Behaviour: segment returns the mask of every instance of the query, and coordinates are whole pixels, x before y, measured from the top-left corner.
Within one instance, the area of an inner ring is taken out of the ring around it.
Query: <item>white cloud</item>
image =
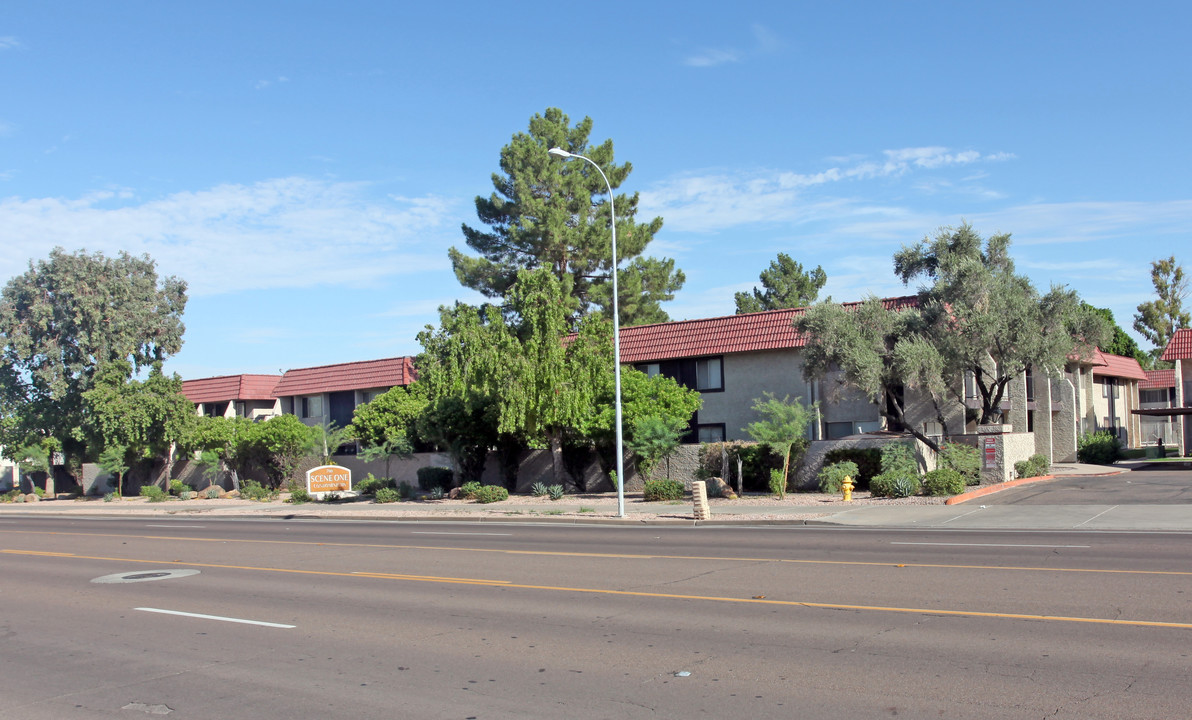
[[[455,238],[456,202],[435,196],[369,198],[366,185],[288,177],[244,185],[229,184],[138,203],[129,190],[103,190],[78,198],[0,198],[0,225],[6,228],[6,241],[0,249],[0,278],[23,272],[29,259],[44,258],[53,246],[115,254],[122,250],[135,254],[147,253],[158,262],[160,273],[178,275],[188,281],[192,295],[217,294],[243,290],[334,285],[354,287],[372,284],[384,277],[446,269],[446,249]]]
[[[938,170],[951,166],[963,166],[984,161],[989,158],[975,151],[954,152],[942,147],[919,147],[884,151],[882,161],[853,157],[833,167],[814,173],[768,170],[746,171],[725,171],[701,175],[689,174],[658,183],[641,193],[641,208],[644,216],[663,215],[668,228],[692,232],[709,232],[749,223],[782,222],[805,222],[839,214],[845,210],[850,213],[858,212],[851,201],[825,198],[810,200],[804,196],[807,189],[843,182],[902,176],[919,171]],[[996,198],[996,193],[969,184],[958,190],[967,195]],[[949,188],[946,184],[938,182],[925,189],[935,193]]]
[[[24,45],[14,36],[0,36],[0,51],[5,50],[21,48]]]
[[[715,49],[708,49],[688,57],[684,60],[684,64],[693,67],[712,67],[729,63],[740,62],[739,54],[735,50]]]
[[[773,32],[763,25],[754,23],[751,27],[756,43],[757,50],[762,53],[772,53],[778,51],[782,45],[780,40]]]

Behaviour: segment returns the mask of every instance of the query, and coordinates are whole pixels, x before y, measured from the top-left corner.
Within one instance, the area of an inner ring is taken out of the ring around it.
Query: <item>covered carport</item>
[[[1187,426],[1187,418],[1192,415],[1192,407],[1170,407],[1168,408],[1156,408],[1136,409],[1131,411],[1134,415],[1167,417],[1184,419],[1183,427],[1178,434],[1177,442],[1179,456],[1188,457]]]

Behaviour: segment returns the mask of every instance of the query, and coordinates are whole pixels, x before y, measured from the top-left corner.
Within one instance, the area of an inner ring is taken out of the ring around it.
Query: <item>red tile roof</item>
[[[1163,389],[1175,387],[1175,373],[1174,369],[1164,369],[1160,370],[1155,370],[1145,371],[1147,379],[1139,383],[1139,389]]]
[[[1180,359],[1192,359],[1192,329],[1178,329],[1167,345],[1161,357],[1165,361],[1172,361]]]
[[[242,374],[187,380],[182,382],[182,394],[195,404],[246,400],[271,400],[275,398],[272,391],[281,376],[277,375],[261,375]]]
[[[376,388],[385,388],[410,385],[416,378],[412,358],[406,356],[369,361],[355,362],[289,370],[280,379],[273,391],[277,397],[304,395],[317,393]]]
[[[1102,352],[1098,348],[1095,352],[1097,360],[1101,361],[1092,371],[1094,376],[1104,376],[1134,379],[1141,381],[1147,380],[1147,376],[1136,359]]]
[[[695,357],[708,355],[768,350],[799,348],[806,344],[806,338],[796,333],[792,323],[806,308],[795,308],[702,319],[680,321],[621,328],[621,363],[627,363]],[[918,306],[917,295],[883,299],[883,303],[890,309],[901,309]],[[861,303],[844,303],[847,308]]]

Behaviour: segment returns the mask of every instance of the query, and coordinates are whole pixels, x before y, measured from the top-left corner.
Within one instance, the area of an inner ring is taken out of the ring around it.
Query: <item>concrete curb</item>
[[[945,501],[944,505],[953,505],[1015,487],[1063,478],[1078,477],[1106,477],[1119,475],[1130,471],[1128,468],[1114,471],[1102,473],[1066,473],[1027,478],[1021,478],[994,485],[984,486],[952,497]]]

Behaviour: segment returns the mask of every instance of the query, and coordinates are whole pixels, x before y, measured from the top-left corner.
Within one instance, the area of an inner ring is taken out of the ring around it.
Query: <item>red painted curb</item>
[[[945,501],[946,505],[958,504],[1003,490],[1034,483],[1053,480],[1062,477],[1104,477],[1122,474],[1122,470],[1108,473],[1086,474],[1073,474],[1049,475],[1027,478],[1021,478],[997,484],[981,487],[952,497]]]

